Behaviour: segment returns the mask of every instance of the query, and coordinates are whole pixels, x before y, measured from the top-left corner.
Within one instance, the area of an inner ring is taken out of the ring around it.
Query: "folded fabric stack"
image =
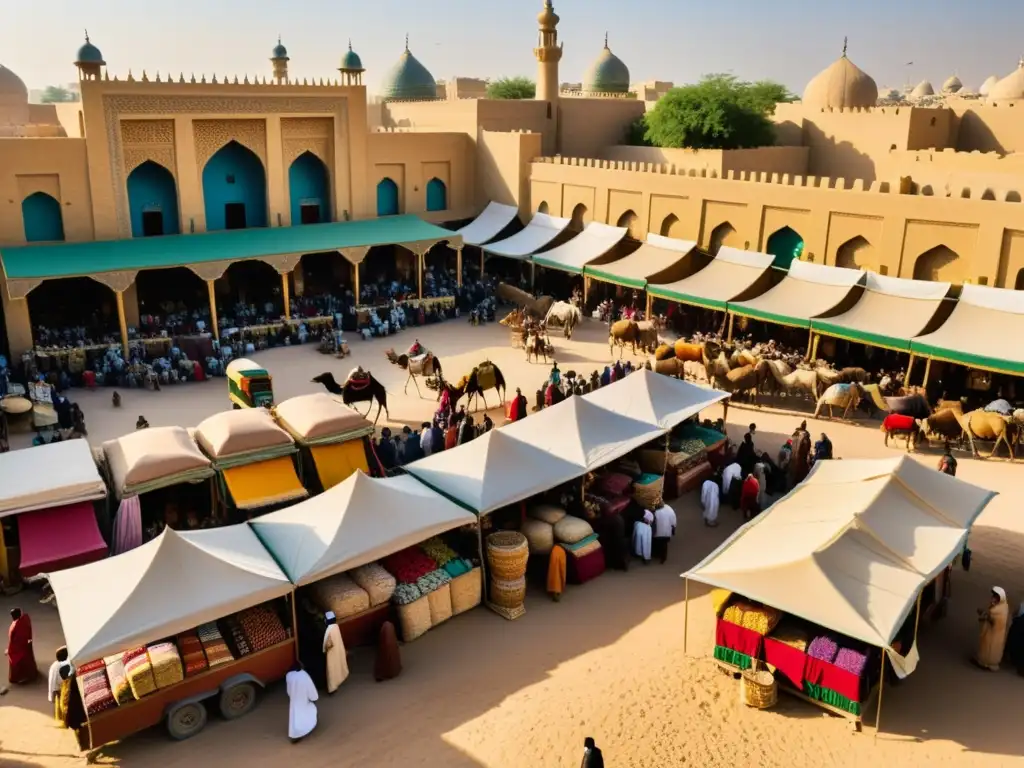
[[[396,579],[384,567],[377,563],[371,563],[352,570],[349,574],[352,580],[361,588],[366,591],[370,601],[370,606],[375,607],[389,601],[396,587]]]
[[[567,515],[554,525],[554,535],[557,542],[564,544],[574,544],[593,534],[593,529],[589,523],[577,517]]]
[[[215,622],[208,622],[199,626],[196,630],[208,664],[211,669],[234,660],[233,656]]]
[[[158,689],[162,689],[181,682],[184,678],[181,661],[176,646],[168,641],[147,646],[147,652],[153,671],[154,680]]]
[[[835,660],[838,652],[838,646],[835,640],[826,635],[819,635],[812,640],[807,649],[807,653],[810,657],[831,663]]]
[[[472,570],[474,566],[468,559],[462,558],[457,558],[450,561],[444,565],[444,569],[452,579],[454,579]]]
[[[267,605],[259,605],[239,613],[238,618],[254,652],[261,651],[288,640],[287,633],[277,613]]]
[[[434,537],[420,544],[420,549],[429,557],[434,560],[438,567],[441,567],[451,560],[457,557],[457,553],[447,546],[444,541],[438,537]]]
[[[565,549],[567,553],[576,558],[581,558],[600,548],[600,544],[598,538],[598,534],[594,533],[572,544],[562,544],[561,546]]]
[[[370,597],[366,590],[361,587],[348,576],[344,574],[339,574],[323,580],[312,585],[311,590],[314,601],[325,611],[333,611],[339,621],[369,609],[371,605]]]
[[[417,580],[416,585],[422,595],[427,595],[436,590],[441,588],[451,580],[450,575],[442,568],[438,568],[424,575]]]
[[[206,670],[208,665],[198,634],[194,630],[177,635],[176,642],[184,668],[184,677],[190,677]]]
[[[596,490],[600,495],[611,496],[623,496],[627,494],[629,488],[633,481],[632,476],[621,473],[613,472],[604,475],[596,482]],[[639,474],[639,464],[636,467],[636,474]]]
[[[116,702],[111,690],[104,661],[100,659],[83,665],[76,671],[81,680],[83,699],[88,715],[95,715],[115,706]]]
[[[239,659],[250,654],[252,650],[251,644],[242,627],[236,614],[224,618],[219,621],[219,625],[222,627],[224,639],[229,649],[231,654],[235,659]]]
[[[399,583],[413,584],[421,577],[438,568],[437,562],[425,554],[417,547],[410,547],[388,556],[381,562],[387,571],[394,575]]]
[[[118,705],[126,704],[134,699],[125,673],[122,655],[121,653],[104,658],[108,677],[113,695]]]
[[[407,584],[403,583],[397,585],[391,599],[393,603],[400,606],[409,604],[419,599],[423,596],[416,584]]]
[[[863,653],[854,649],[844,647],[839,650],[833,663],[837,666],[859,677],[861,676],[867,663],[867,656]]]
[[[145,696],[155,692],[157,688],[151,663],[148,657],[147,649],[143,646],[124,652],[123,657],[125,673],[134,697],[141,700]]]

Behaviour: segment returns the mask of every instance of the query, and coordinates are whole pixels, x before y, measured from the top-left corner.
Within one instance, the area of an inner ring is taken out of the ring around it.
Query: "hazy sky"
[[[534,76],[536,65],[532,55],[541,0],[308,0],[293,3],[265,0],[29,0],[1,0],[0,62],[20,75],[31,89],[76,79],[72,62],[86,27],[114,73],[166,72],[270,75],[268,58],[279,33],[289,51],[293,77],[332,77],[350,36],[368,71],[363,79],[373,92],[400,54],[408,31],[411,50],[438,79],[459,75],[485,78],[519,74]],[[628,64],[633,81],[656,79],[685,83],[709,72],[730,71],[743,78],[773,78],[799,93],[810,78],[841,54],[843,36],[849,36],[849,58],[874,77],[881,88],[929,78],[937,88],[954,71],[973,90],[989,75],[1011,73],[1024,49],[1021,0],[716,0],[554,0],[565,50],[560,80],[577,83],[601,49],[606,29],[612,50]]]

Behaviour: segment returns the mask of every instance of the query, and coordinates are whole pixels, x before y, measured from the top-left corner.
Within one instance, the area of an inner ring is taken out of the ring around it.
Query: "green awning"
[[[863,271],[815,264],[796,260],[791,263],[787,276],[770,290],[752,299],[728,303],[728,311],[736,315],[744,316],[792,327],[810,328],[812,318],[827,316],[844,302],[864,276]]]
[[[8,279],[42,279],[81,276],[113,271],[165,268],[219,261],[235,261],[294,253],[310,253],[379,245],[448,241],[454,245],[461,245],[461,235],[429,223],[413,215],[398,215],[357,221],[220,231],[205,233],[133,238],[120,240],[7,247],[0,250],[0,259]]]
[[[820,320],[811,320],[811,327],[814,331],[824,335],[877,347],[898,351],[909,351],[911,343],[909,339],[905,338],[876,333]]]
[[[652,296],[715,310],[725,310],[729,302],[748,293],[769,270],[773,259],[770,255],[745,251],[723,246],[716,257],[704,268],[685,278],[671,283],[648,285],[648,292]]]
[[[634,278],[625,277],[595,268],[588,267],[584,269],[588,276],[600,281],[635,289],[642,290],[646,287],[646,280]]]

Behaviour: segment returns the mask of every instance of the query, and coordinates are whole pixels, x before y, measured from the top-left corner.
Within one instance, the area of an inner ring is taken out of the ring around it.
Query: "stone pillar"
[[[352,264],[353,274],[353,279],[355,299],[355,304],[358,306],[360,299],[360,263]]]
[[[456,248],[457,266],[457,284],[460,289],[463,281],[462,268],[462,247]]]
[[[417,276],[418,296],[419,300],[423,298],[423,276],[425,255],[420,253],[416,253],[417,261]]]
[[[268,223],[270,227],[283,226],[291,226],[291,211],[287,183],[287,177],[282,150],[281,116],[269,116],[266,121],[267,155],[267,187]]]
[[[116,300],[123,353],[126,361],[130,358],[124,296],[124,291],[115,291]]]
[[[0,289],[10,357],[9,363],[12,367],[18,363],[22,354],[32,349],[34,345],[27,298],[11,298],[8,292],[8,285],[0,271]]]
[[[126,322],[128,326],[138,328],[140,325],[140,313],[137,286],[137,283],[133,282],[123,293],[125,309]]]

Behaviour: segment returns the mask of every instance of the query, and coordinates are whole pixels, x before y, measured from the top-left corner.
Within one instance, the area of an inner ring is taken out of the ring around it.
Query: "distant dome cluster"
[[[990,102],[1024,100],[1024,58],[1022,58],[1014,72],[989,86],[987,97]]]

